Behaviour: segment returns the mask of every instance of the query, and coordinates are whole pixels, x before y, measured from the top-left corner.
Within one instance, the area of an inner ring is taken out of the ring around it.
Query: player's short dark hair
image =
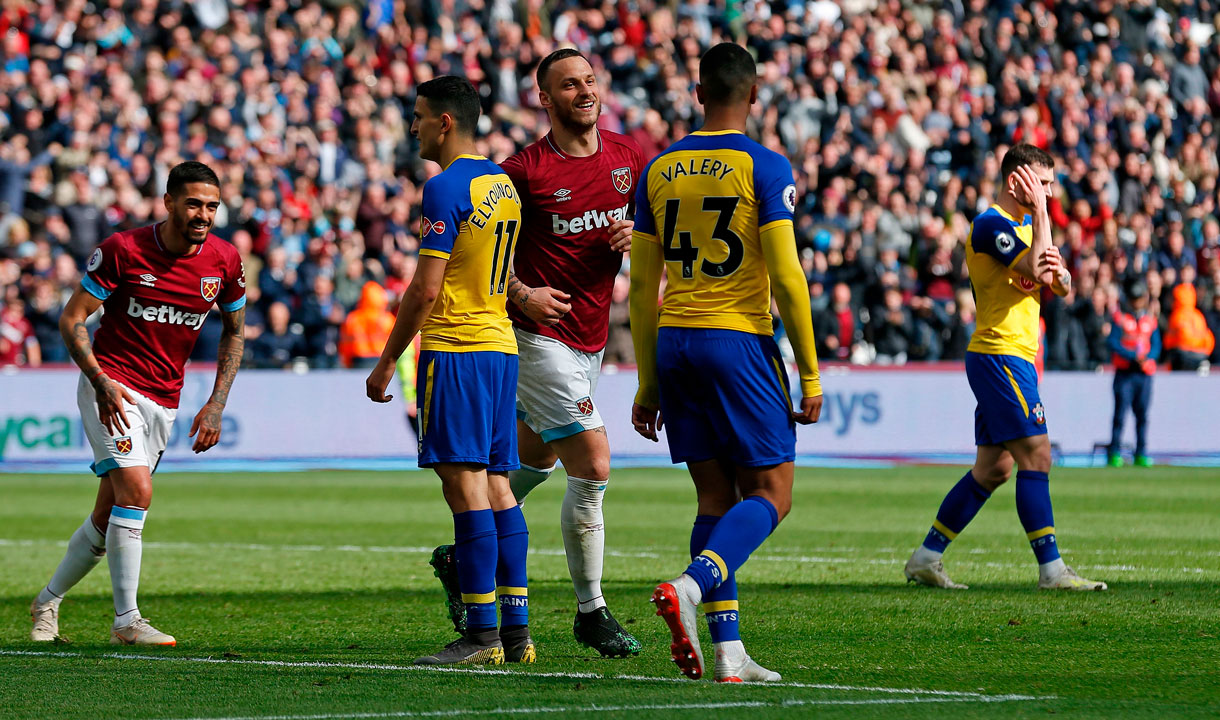
[[[580,57],[588,62],[588,60],[582,53],[575,49],[571,48],[562,48],[551,53],[542,60],[539,64],[536,71],[536,81],[537,87],[541,90],[545,90],[548,77],[551,68],[556,62],[573,57]]]
[[[751,88],[757,82],[757,70],[755,60],[748,50],[741,46],[730,42],[724,42],[713,47],[702,56],[699,67],[699,83],[703,89],[703,95],[705,103],[724,104],[742,101],[748,96]]]
[[[428,100],[429,107],[438,114],[445,113],[452,117],[460,133],[470,136],[475,134],[481,111],[479,95],[470,81],[464,78],[451,75],[443,75],[420,84],[417,88],[417,96]]]
[[[216,173],[204,163],[193,161],[185,161],[172,168],[168,176],[166,191],[169,195],[176,197],[180,195],[187,184],[196,183],[202,183],[220,187],[220,182]]]
[[[1004,156],[1001,166],[1001,182],[1006,181],[1009,175],[1022,165],[1029,165],[1045,167],[1052,169],[1056,166],[1053,156],[1048,152],[1028,143],[1021,143],[1011,147]]]

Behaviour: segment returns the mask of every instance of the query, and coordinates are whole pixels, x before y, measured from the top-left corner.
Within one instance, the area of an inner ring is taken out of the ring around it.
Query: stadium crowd
[[[1013,141],[1033,142],[1059,158],[1052,222],[1076,282],[1067,298],[1044,297],[1045,363],[1048,368],[1093,369],[1109,361],[1109,324],[1133,282],[1147,286],[1174,364],[1189,367],[1216,351],[1213,336],[1220,331],[1220,195],[1216,154],[1220,88],[1220,4],[1207,0],[1000,1],[800,0],[579,1],[567,0],[265,0],[3,0],[0,4],[0,365],[68,361],[56,322],[92,248],[112,232],[164,218],[160,197],[169,168],[184,158],[205,161],[221,176],[223,206],[214,232],[240,249],[249,281],[247,361],[254,366],[358,364],[371,351],[368,330],[378,331],[412,276],[418,244],[420,188],[437,167],[419,161],[409,131],[415,85],[440,73],[465,75],[485,100],[480,149],[499,162],[545,130],[532,72],[539,59],[563,44],[585,51],[600,76],[603,129],[630,134],[650,157],[701,124],[693,92],[699,55],[721,39],[738,39],[757,55],[762,71],[752,131],[764,144],[789,156],[798,176],[797,230],[822,358],[865,364],[962,359],[975,319],[964,259],[970,223],[994,195],[1000,155]],[[607,362],[632,362],[624,274],[616,287]],[[219,318],[205,326],[195,357],[214,360]]]

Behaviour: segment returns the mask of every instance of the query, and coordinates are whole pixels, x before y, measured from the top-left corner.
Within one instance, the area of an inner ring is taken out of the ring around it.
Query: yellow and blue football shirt
[[[668,278],[658,327],[685,327],[732,330],[772,336],[771,287],[759,236],[774,225],[792,224],[795,199],[792,168],[787,159],[735,131],[691,133],[651,161],[637,190],[635,235],[662,245]]]
[[[448,260],[442,288],[432,312],[421,329],[421,350],[453,352],[497,351],[516,355],[517,346],[506,308],[506,291],[514,246],[521,227],[521,202],[508,176],[495,164],[481,156],[461,155],[441,173],[428,181],[423,189],[420,255]]]
[[[1032,242],[1032,222],[1028,215],[1019,221],[994,204],[973,221],[966,249],[966,259],[977,308],[975,331],[968,346],[968,351],[991,355],[1011,355],[1034,363],[1039,341],[1040,284],[1018,273],[1013,267],[1030,249]]]
[[[722,458],[744,467],[767,466],[794,460],[795,435],[787,373],[774,338],[770,311],[772,286],[798,355],[803,397],[821,396],[805,280],[799,264],[792,227],[795,190],[790,162],[736,131],[692,133],[652,160],[639,185],[632,257],[631,314],[641,383],[636,402],[647,407],[659,406],[666,423],[671,459],[676,463]],[[654,305],[662,262],[669,278],[658,318]]]

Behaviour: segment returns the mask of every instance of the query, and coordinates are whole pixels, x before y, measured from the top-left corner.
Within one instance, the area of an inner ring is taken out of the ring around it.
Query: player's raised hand
[[[562,320],[571,309],[569,294],[548,286],[531,289],[520,302],[522,309],[529,318],[545,327],[552,327]]]
[[[1064,262],[1061,253],[1057,247],[1052,244],[1047,247],[1043,255],[1043,262],[1047,269],[1053,271],[1057,278],[1061,270],[1065,268]]]
[[[622,219],[614,222],[609,228],[610,236],[609,244],[612,250],[623,253],[630,253],[632,238],[632,233],[634,226],[634,221],[629,219]]]
[[[1032,198],[1033,194],[1026,171],[1026,166],[1019,166],[1013,171],[1012,176],[1015,186],[1015,195],[1017,200],[1024,205],[1032,204]]]
[[[1049,280],[1040,280],[1043,284],[1050,285],[1057,282],[1064,288],[1069,288],[1071,284],[1071,275],[1068,269],[1059,249],[1051,244],[1043,255],[1044,272],[1049,274]]]
[[[806,397],[802,398],[799,411],[792,411],[793,420],[799,424],[805,425],[815,423],[819,420],[823,402],[823,396],[820,395],[815,397]]]
[[[1046,210],[1046,192],[1043,188],[1042,182],[1030,165],[1021,165],[1013,172],[1017,179],[1018,186],[1026,197],[1021,201],[1031,206],[1036,211],[1041,212]]]
[[[125,412],[124,402],[136,405],[136,401],[128,392],[126,388],[103,374],[98,376],[99,382],[95,387],[99,418],[111,435],[116,435],[130,428],[130,423]]]
[[[387,363],[383,357],[374,368],[366,380],[366,395],[372,401],[380,403],[388,403],[393,399],[393,395],[386,395],[385,391],[391,380],[395,369],[393,364]]]
[[[189,435],[195,439],[192,449],[196,454],[204,452],[217,444],[221,435],[221,422],[223,406],[210,400],[202,407],[193,420]]]
[[[632,406],[632,425],[641,436],[654,442],[659,442],[658,433],[663,428],[663,418],[658,409],[651,409],[636,403]]]

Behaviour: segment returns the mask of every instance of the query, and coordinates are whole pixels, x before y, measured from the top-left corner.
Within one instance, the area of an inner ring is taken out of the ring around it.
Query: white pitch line
[[[1010,700],[1001,696],[990,696],[986,699],[962,698],[846,699],[786,699],[778,702],[750,701],[712,703],[626,705],[607,705],[498,708],[483,710],[463,709],[424,711],[403,711],[380,713],[360,713],[223,717],[202,717],[178,720],[369,720],[381,718],[409,718],[471,716],[506,714],[518,715],[564,713],[613,712],[662,710],[758,708],[766,707],[783,708],[806,706],[844,706],[918,704],[964,702],[1002,702]]]
[[[66,651],[40,651],[0,650],[0,656],[27,657],[135,660],[178,663],[198,663],[222,665],[247,665],[290,668],[335,669],[445,673],[469,675],[557,678],[585,680],[610,680],[686,684],[692,682],[684,678],[620,674],[608,675],[578,672],[536,672],[474,667],[404,665],[371,663],[349,663],[325,661],[297,661],[234,659],[207,657],[184,657],[115,653],[90,654]],[[933,698],[981,701],[986,702],[1009,701],[1049,700],[1056,697],[1007,694],[992,695],[976,692],[910,688],[897,688],[797,682],[748,683],[752,687],[816,689],[850,692],[870,692]]]
[[[305,545],[212,542],[206,543],[158,541],[145,541],[142,546],[151,549],[190,550],[230,550],[264,552],[293,552],[316,553],[326,552],[392,554],[431,554],[434,548],[421,546]],[[760,554],[751,556],[752,560],[765,562],[889,566],[901,565],[905,560],[901,557],[882,558],[838,557],[807,555]],[[1172,567],[1150,568],[1125,564],[1121,565],[1090,565],[1084,566],[1092,569],[1116,571],[1178,571],[1191,574],[1203,574],[1220,572],[1216,569],[1193,567]],[[0,547],[67,547],[67,541],[43,539],[0,539]],[[604,555],[612,557],[634,559],[667,559],[677,556],[677,552],[664,554],[652,552],[605,550]],[[1028,563],[1007,563],[960,560],[957,564],[967,566],[982,566],[999,569],[1020,569],[1029,567]],[[530,548],[529,555],[561,557],[566,553],[560,548]],[[1208,556],[1219,553],[1199,552],[1194,554]],[[970,551],[975,555],[991,552]]]

